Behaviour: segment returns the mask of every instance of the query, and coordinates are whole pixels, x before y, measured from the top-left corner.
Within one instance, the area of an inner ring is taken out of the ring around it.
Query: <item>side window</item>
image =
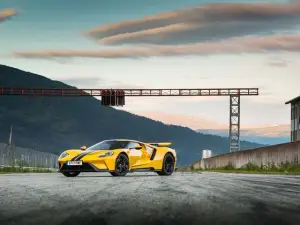
[[[151,147],[146,145],[146,150],[151,157],[152,154],[154,149]]]
[[[127,146],[128,149],[133,148],[135,148],[137,146],[142,146],[138,143],[132,142],[129,142]]]

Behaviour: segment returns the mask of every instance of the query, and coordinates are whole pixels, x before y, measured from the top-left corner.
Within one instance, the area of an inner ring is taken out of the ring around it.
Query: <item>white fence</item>
[[[18,147],[9,145],[2,143],[0,143],[0,165],[5,166],[10,166],[15,165],[13,166],[32,167],[54,168],[58,168],[58,162],[57,164],[58,157],[57,155],[49,153],[42,152],[31,149]]]

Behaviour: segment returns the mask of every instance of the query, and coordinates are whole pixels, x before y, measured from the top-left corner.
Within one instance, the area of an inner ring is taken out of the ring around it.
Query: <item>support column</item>
[[[235,152],[240,150],[240,95],[230,95],[230,114],[229,141],[229,151],[231,152]]]

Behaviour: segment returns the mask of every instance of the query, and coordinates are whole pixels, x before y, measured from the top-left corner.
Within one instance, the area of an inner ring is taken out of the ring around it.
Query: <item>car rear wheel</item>
[[[75,177],[79,175],[81,173],[79,172],[62,172],[63,175],[67,177]]]
[[[156,173],[159,175],[164,176],[168,176],[172,174],[174,170],[175,162],[175,160],[172,154],[171,153],[167,153],[164,158],[163,163],[162,170]]]
[[[129,171],[129,160],[127,156],[128,155],[122,154],[121,154],[117,157],[115,167],[115,171],[109,173],[113,176],[125,176]]]

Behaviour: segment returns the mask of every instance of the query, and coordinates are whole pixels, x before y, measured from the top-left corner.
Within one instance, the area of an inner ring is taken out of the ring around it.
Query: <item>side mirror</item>
[[[142,146],[137,146],[133,149],[139,150],[142,149]]]
[[[86,150],[86,146],[82,146],[81,149],[81,150],[85,151],[83,150]]]

